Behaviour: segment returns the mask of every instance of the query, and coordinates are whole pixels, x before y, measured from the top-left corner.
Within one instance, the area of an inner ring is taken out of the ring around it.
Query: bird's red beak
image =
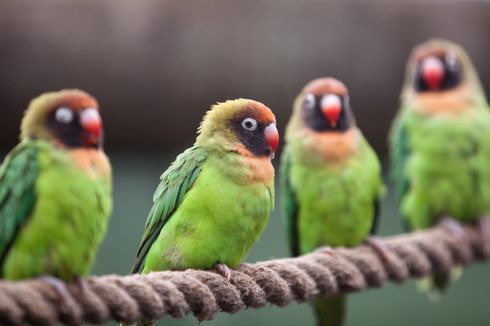
[[[279,144],[279,134],[275,123],[273,123],[271,124],[265,128],[264,133],[266,142],[270,148],[273,156]]]
[[[97,145],[99,143],[102,132],[103,127],[102,120],[98,111],[94,108],[90,108],[82,111],[80,118],[80,123],[85,133],[84,132],[83,140],[87,146]]]
[[[340,118],[342,108],[341,104],[340,97],[334,94],[330,94],[323,97],[321,101],[321,110],[323,114],[332,128],[336,127]]]
[[[435,90],[440,89],[445,76],[444,66],[440,59],[433,56],[425,58],[422,62],[421,71],[422,77],[425,83],[430,90]]]

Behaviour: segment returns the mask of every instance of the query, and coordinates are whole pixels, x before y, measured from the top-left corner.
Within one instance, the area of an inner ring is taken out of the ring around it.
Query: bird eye
[[[257,122],[255,119],[251,118],[247,118],[243,120],[241,124],[244,129],[249,131],[253,131],[257,129]]]
[[[446,53],[445,60],[449,70],[455,70],[457,69],[458,61],[457,57],[452,53],[448,53],[447,55]]]
[[[304,104],[303,104],[306,109],[313,109],[315,106],[315,96],[313,94],[309,93],[304,96]]]
[[[74,115],[73,111],[70,109],[65,107],[61,107],[57,109],[55,113],[55,119],[59,122],[64,124],[68,124],[73,121]]]

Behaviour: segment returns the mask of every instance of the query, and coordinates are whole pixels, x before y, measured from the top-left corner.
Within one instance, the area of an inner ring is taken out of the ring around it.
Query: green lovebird
[[[64,90],[57,92],[46,93],[32,100],[22,121],[20,142],[8,155],[0,168],[0,261],[2,278],[13,280],[35,277],[46,277],[54,281],[53,276],[69,281],[88,275],[99,245],[104,237],[112,208],[112,197],[111,166],[102,148],[103,130],[97,101],[91,95],[79,90]]]
[[[238,99],[216,104],[206,114],[198,131],[198,136],[193,146],[182,153],[161,176],[161,182],[154,195],[154,204],[149,214],[132,273],[149,273],[153,271],[215,268],[223,275],[229,278],[229,267],[234,268],[241,263],[265,227],[274,204],[274,170],[271,160],[278,145],[279,139],[275,117],[269,108],[258,102],[246,99]]]
[[[344,84],[334,78],[320,78],[312,81],[306,85],[295,101],[292,116],[287,127],[286,138],[286,146],[282,156],[281,173],[281,196],[292,255],[308,253],[321,246],[334,246],[352,247],[363,243],[373,231],[377,217],[378,203],[384,191],[379,160],[374,152],[356,125],[349,101],[348,90]],[[345,300],[344,295],[317,299],[314,304],[319,325],[341,325],[343,321]]]
[[[444,40],[430,40],[416,47],[409,58],[406,71],[406,78],[401,97],[401,107],[392,127],[390,140],[392,168],[392,175],[397,187],[401,213],[410,229],[415,230],[427,228],[439,222],[442,218],[451,217],[461,222],[473,222],[490,212],[490,113],[487,101],[475,70],[465,51],[457,45]],[[425,279],[423,288],[428,291],[431,298],[436,298],[447,286],[457,273],[438,273],[429,279]],[[478,224],[483,232],[489,228],[487,222],[479,220]]]

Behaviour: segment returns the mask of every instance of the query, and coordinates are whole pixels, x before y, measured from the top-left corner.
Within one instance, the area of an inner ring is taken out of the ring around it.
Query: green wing
[[[285,213],[284,220],[289,241],[291,254],[294,256],[299,256],[299,239],[297,215],[299,208],[295,193],[289,179],[290,173],[291,161],[290,154],[287,148],[284,149],[282,156],[280,172],[281,196],[281,202]]]
[[[35,185],[39,171],[38,155],[39,149],[35,144],[27,143],[22,143],[9,154],[0,168],[0,264],[3,264],[4,260],[18,233],[21,228],[26,222],[30,216],[36,200]]]
[[[399,116],[395,121],[391,135],[390,142],[391,140],[391,162],[392,166],[391,171],[391,176],[396,185],[397,195],[399,202],[404,196],[409,188],[409,180],[405,170],[405,166],[411,150],[410,151],[408,136],[403,116]]]
[[[157,238],[165,224],[183,200],[186,193],[191,188],[198,176],[207,157],[206,152],[202,149],[198,147],[192,147],[177,157],[176,161],[165,171],[161,177],[161,182],[156,191],[153,198],[154,204],[149,214],[145,227],[145,231],[138,250],[136,261],[131,273],[138,273],[143,269],[145,258],[152,245]]]

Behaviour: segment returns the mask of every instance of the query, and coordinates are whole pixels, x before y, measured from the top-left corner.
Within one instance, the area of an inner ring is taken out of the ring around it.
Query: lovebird
[[[0,168],[0,270],[2,278],[12,280],[39,277],[55,282],[54,276],[66,281],[84,281],[79,277],[88,276],[99,246],[105,235],[112,208],[112,194],[111,165],[103,150],[103,126],[98,103],[92,96],[81,90],[72,89],[42,94],[31,101],[22,120],[20,142],[7,156]]]
[[[460,46],[445,40],[435,39],[418,45],[412,52],[407,64],[405,81],[401,96],[401,107],[394,121],[390,137],[390,147],[393,179],[396,185],[402,215],[409,229],[416,230],[427,228],[441,221],[449,222],[448,217],[466,223],[476,223],[485,234],[490,228],[486,219],[477,220],[490,212],[490,112],[486,98],[473,65],[468,56]],[[457,274],[456,269],[451,273],[438,273],[429,278],[423,280],[421,290],[427,291],[430,298],[437,299]],[[452,223],[450,229],[461,236],[456,223]]]
[[[356,124],[349,100],[348,90],[342,82],[332,78],[321,78],[312,81],[305,86],[294,102],[293,112],[286,129],[286,144],[282,156],[280,175],[282,205],[285,212],[285,221],[292,256],[308,253],[321,246],[337,246],[350,247],[359,245],[366,241],[373,232],[378,213],[379,201],[384,191],[380,163],[374,151],[366,140]],[[345,296],[337,296],[317,299],[313,304],[319,325],[342,325],[344,317]],[[382,250],[376,240],[367,242],[377,247],[377,251]]]
[[[132,273],[146,274],[153,271],[195,269],[214,269],[229,279],[230,275],[230,268],[235,268],[242,262],[268,222],[268,218],[274,205],[274,169],[271,161],[279,142],[279,135],[276,126],[276,120],[271,110],[263,104],[249,99],[236,99],[214,105],[206,114],[198,130],[198,134],[194,145],[179,155],[161,177],[161,182],[154,195],[154,204],[149,214]]]

